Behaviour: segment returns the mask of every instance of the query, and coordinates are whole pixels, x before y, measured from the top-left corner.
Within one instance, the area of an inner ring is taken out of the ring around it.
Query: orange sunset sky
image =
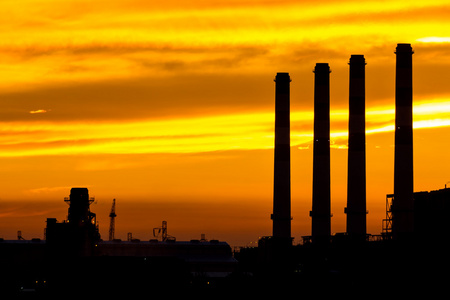
[[[46,218],[66,219],[68,206],[63,201],[73,187],[87,187],[96,201],[90,208],[96,213],[102,238],[107,239],[112,198],[116,199],[116,238],[126,239],[128,231],[141,240],[153,238],[152,229],[167,220],[169,234],[180,240],[198,239],[204,233],[208,239],[227,241],[233,246],[246,246],[271,233],[274,127],[275,74],[288,71],[291,78],[292,233],[295,244],[311,231],[313,103],[313,68],[317,62],[328,62],[331,68],[331,187],[332,233],[344,232],[346,199],[349,59],[352,54],[363,54],[366,59],[366,128],[368,233],[381,234],[386,195],[393,192],[395,57],[396,43],[411,43],[413,48],[414,116],[414,191],[426,191],[443,188],[450,180],[450,6],[447,0],[411,1],[353,1],[193,0],[189,1],[117,0],[2,0],[0,26],[0,237],[14,240],[19,229],[25,239],[43,238]]]

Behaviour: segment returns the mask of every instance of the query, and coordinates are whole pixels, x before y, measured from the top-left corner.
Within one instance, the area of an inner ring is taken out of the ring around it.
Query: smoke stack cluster
[[[411,235],[413,231],[413,147],[412,140],[413,134],[412,121],[412,49],[410,44],[397,44],[396,53],[395,132],[394,199],[392,205],[393,222],[392,231],[395,239]],[[349,104],[348,170],[347,197],[347,206],[345,210],[347,217],[347,235],[353,240],[365,240],[367,235],[366,216],[366,159],[365,116],[365,59],[363,55],[352,55],[350,59]],[[330,158],[330,70],[328,63],[317,63],[314,70],[314,121],[312,209],[310,213],[312,220],[311,234],[312,242],[316,244],[329,243],[331,235],[331,203]],[[278,73],[275,80],[276,85],[275,152],[273,212],[271,217],[273,221],[273,238],[291,240],[291,218],[290,137],[290,78],[288,73]]]

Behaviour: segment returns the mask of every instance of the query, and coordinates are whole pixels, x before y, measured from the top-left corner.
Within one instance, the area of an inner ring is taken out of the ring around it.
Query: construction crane
[[[166,241],[170,240],[171,241],[175,241],[175,237],[171,236],[167,234],[167,223],[166,221],[162,221],[162,226],[153,229],[153,233],[154,237],[158,237],[161,236],[161,241]]]
[[[115,219],[116,215],[115,210],[115,205],[116,199],[113,199],[113,202],[110,214],[109,213],[110,220],[109,237],[109,241],[110,241],[114,240],[115,226]]]

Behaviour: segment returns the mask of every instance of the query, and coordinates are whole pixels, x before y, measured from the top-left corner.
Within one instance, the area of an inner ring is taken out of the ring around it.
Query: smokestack
[[[291,232],[291,197],[290,174],[290,80],[289,73],[277,73],[275,80],[276,84],[275,117],[275,139],[274,162],[274,180],[273,203],[273,214],[270,216],[273,221],[273,237],[279,240],[283,239],[292,243]]]
[[[413,232],[413,131],[412,73],[412,56],[413,52],[410,44],[398,44],[396,50],[396,74],[395,97],[395,139],[394,184],[394,198],[392,204],[392,211],[393,217],[392,230],[394,239],[402,238],[406,236],[410,236]]]
[[[366,236],[366,165],[365,140],[365,60],[363,55],[352,55],[349,62],[350,68],[349,97],[349,125],[348,148],[348,167],[347,206],[345,210],[347,217],[347,233],[352,239],[359,240],[364,240]]]
[[[329,89],[329,79],[330,69],[327,63],[317,63],[314,71],[315,75],[314,98],[314,133],[313,156],[313,185],[312,208],[310,215],[312,218],[312,239],[313,243],[328,243],[331,233],[330,181],[330,112]]]

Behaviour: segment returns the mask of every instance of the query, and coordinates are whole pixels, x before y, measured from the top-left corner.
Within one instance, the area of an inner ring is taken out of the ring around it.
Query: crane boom
[[[113,202],[111,210],[109,217],[110,217],[110,221],[109,236],[109,241],[110,241],[114,240],[115,226],[115,217],[117,216],[115,212],[115,207],[116,199],[113,199]]]

